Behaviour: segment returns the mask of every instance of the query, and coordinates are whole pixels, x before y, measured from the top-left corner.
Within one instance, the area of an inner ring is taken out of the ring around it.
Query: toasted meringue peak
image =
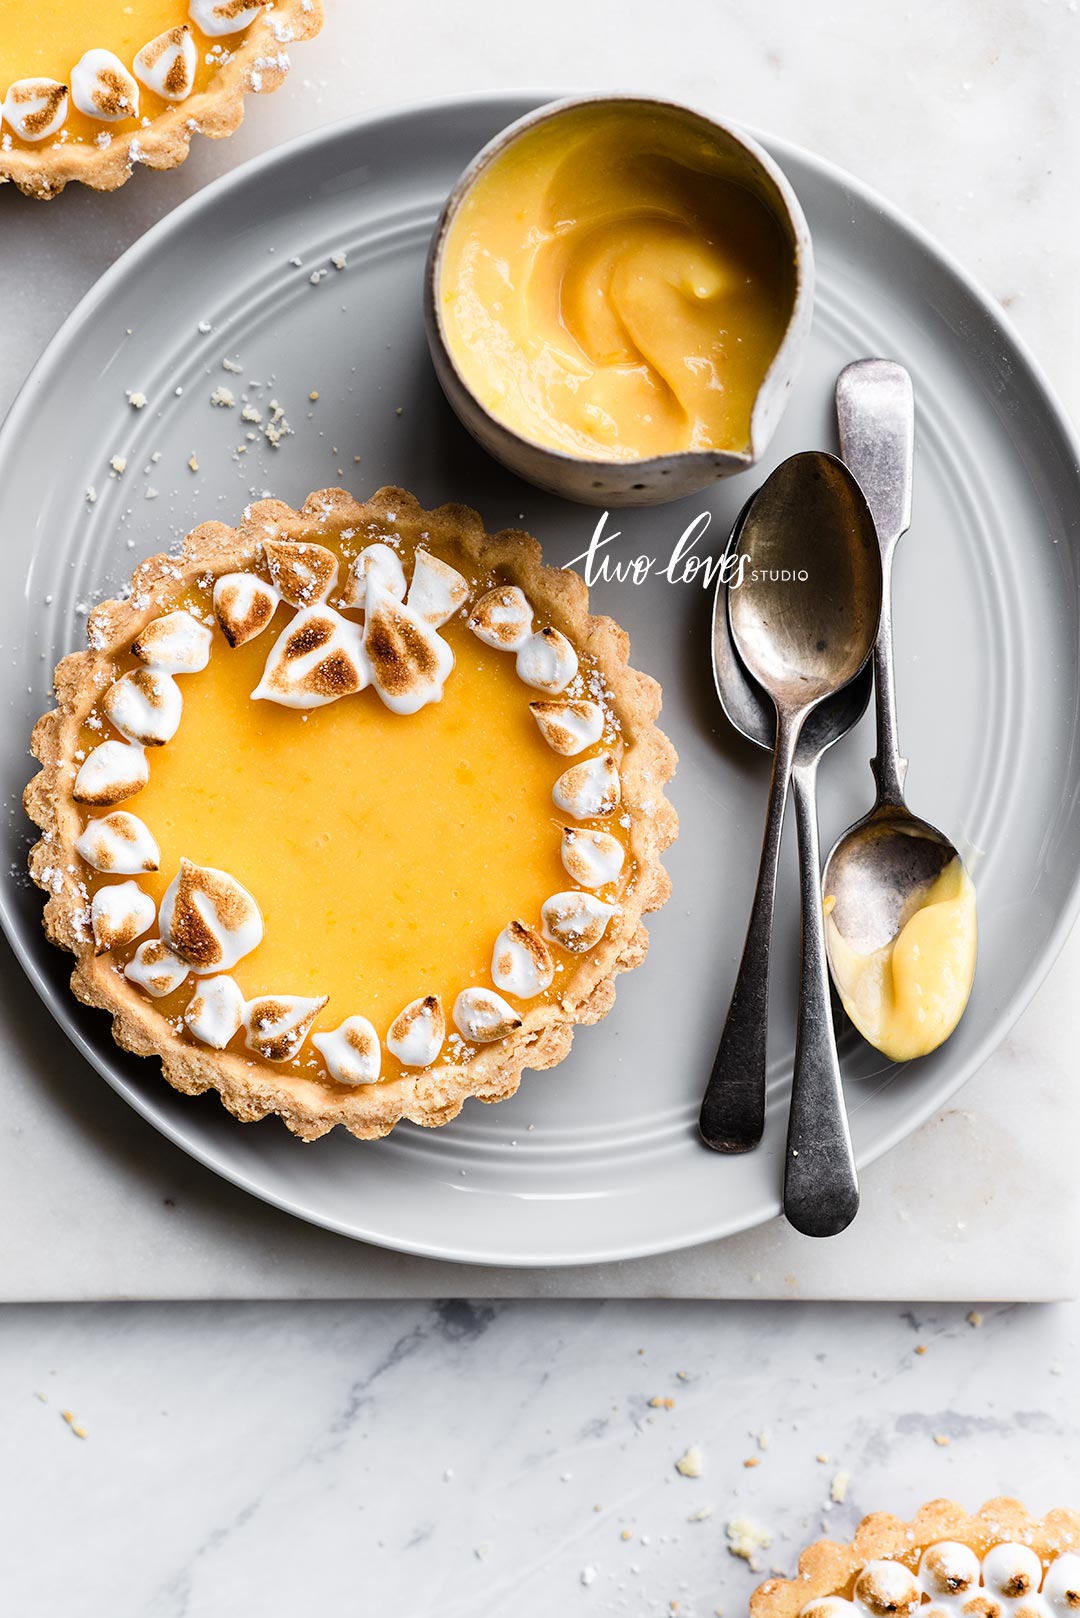
[[[620,913],[620,906],[606,903],[589,892],[569,891],[554,895],[545,901],[542,907],[543,936],[571,953],[585,953],[599,943],[612,916]]]
[[[530,636],[517,651],[516,668],[519,678],[531,687],[554,694],[561,693],[578,672],[578,660],[576,652],[566,637],[553,627],[548,626]]]
[[[198,622],[190,612],[180,609],[154,619],[143,628],[132,643],[132,653],[150,668],[161,672],[179,674],[200,672],[208,665],[213,635],[208,627]]]
[[[584,888],[600,888],[616,881],[621,873],[625,858],[625,848],[617,838],[605,832],[585,829],[563,828],[561,850],[562,863],[568,874]]]
[[[134,879],[116,884],[109,884],[98,889],[91,903],[91,922],[95,943],[95,953],[99,955],[132,942],[152,926],[156,916],[156,907],[152,898],[141,889]]]
[[[0,107],[3,120],[20,139],[33,143],[44,139],[58,132],[66,120],[69,103],[69,91],[67,86],[50,78],[38,77],[19,80],[11,84]]]
[[[324,604],[300,610],[276,640],[270,652],[260,682],[252,693],[253,700],[268,700],[290,708],[314,709],[365,689],[371,676],[360,627]]]
[[[136,117],[139,111],[139,89],[134,77],[115,54],[105,49],[96,48],[87,51],[71,70],[70,83],[72,100],[80,112],[96,120],[113,121]]]
[[[179,871],[162,898],[159,915],[161,936],[168,945],[190,963],[192,970],[201,975],[228,970],[258,946],[263,936],[262,916],[254,899],[236,880],[221,870],[197,865],[182,858]]]
[[[328,997],[274,996],[268,995],[256,998],[245,1005],[242,1022],[246,1032],[245,1044],[269,1061],[282,1062],[290,1060],[298,1054],[317,1015],[327,1003]]]
[[[548,946],[539,935],[519,920],[514,920],[498,935],[493,951],[491,974],[497,987],[520,998],[530,998],[543,992],[552,982],[554,974],[554,961]]]
[[[73,784],[73,796],[77,802],[110,807],[138,793],[149,781],[149,767],[143,747],[135,743],[108,740],[92,750],[81,765]]]
[[[301,609],[323,602],[335,587],[338,576],[338,562],[334,552],[313,542],[299,542],[267,539],[263,547],[272,583],[286,603]]]
[[[129,740],[144,747],[163,745],[175,735],[181,721],[183,704],[180,688],[171,675],[151,668],[143,667],[125,673],[107,689],[102,700],[102,706],[111,723]]]
[[[424,550],[417,550],[407,599],[409,607],[433,628],[440,628],[469,598],[470,588],[465,578],[453,567]]]
[[[176,103],[185,100],[191,93],[194,87],[197,64],[197,49],[190,28],[185,24],[165,30],[141,48],[134,57],[133,66],[134,74],[146,88],[163,100]]]
[[[190,1034],[202,1043],[217,1049],[224,1049],[240,1028],[244,1017],[245,1005],[243,995],[235,980],[225,974],[206,979],[199,983],[183,1014],[184,1021]]]
[[[856,1580],[853,1593],[856,1601],[862,1603],[877,1618],[901,1618],[916,1611],[922,1599],[919,1583],[914,1574],[902,1564],[886,1560],[871,1560],[864,1565]]]
[[[189,963],[178,955],[159,938],[142,943],[124,969],[124,975],[155,998],[163,997],[173,992],[181,985],[192,969]]]
[[[450,646],[416,613],[385,591],[372,577],[368,579],[363,645],[371,668],[372,682],[382,700],[393,712],[411,715],[427,704],[441,700],[445,683],[454,665],[454,655]]]
[[[522,1026],[522,1020],[508,1003],[496,992],[482,987],[470,987],[458,994],[453,1011],[454,1022],[465,1040],[478,1043],[488,1043],[502,1039]]]
[[[393,1021],[386,1036],[386,1046],[404,1067],[425,1067],[431,1064],[439,1054],[446,1036],[446,1018],[440,999],[436,996],[428,996],[411,1001]]]
[[[265,0],[190,0],[189,17],[202,32],[211,37],[218,37],[240,32],[252,22],[261,10]]]
[[[926,1549],[919,1564],[919,1575],[926,1593],[932,1598],[961,1595],[978,1585],[980,1574],[979,1560],[975,1552],[968,1546],[958,1542],[940,1542]]]
[[[342,596],[342,606],[353,609],[361,609],[367,606],[367,591],[369,582],[377,584],[394,599],[400,601],[404,599],[406,592],[405,574],[400,558],[390,546],[382,542],[375,542],[365,547],[353,560]]]
[[[532,632],[533,612],[530,604],[520,587],[503,585],[488,591],[474,606],[468,618],[469,628],[485,643],[499,650],[515,651],[525,644]]]
[[[588,700],[568,700],[563,702],[535,701],[530,703],[530,710],[545,740],[553,750],[565,756],[575,756],[600,740],[604,729],[604,712],[599,704]]]
[[[1039,1591],[1042,1580],[1042,1566],[1039,1558],[1030,1547],[1014,1543],[1004,1543],[993,1547],[982,1561],[982,1578],[987,1590],[994,1595],[1013,1599],[1026,1598]]]
[[[1054,1613],[1064,1618],[1080,1609],[1080,1555],[1074,1552],[1066,1552],[1056,1558],[1048,1569],[1043,1589],[1044,1598]]]
[[[377,1033],[370,1021],[362,1016],[349,1016],[336,1030],[314,1035],[312,1042],[324,1059],[329,1073],[336,1082],[351,1086],[376,1083],[379,1079],[381,1060],[381,1049]]]
[[[220,576],[215,583],[213,601],[218,623],[227,641],[234,649],[257,637],[271,623],[281,599],[277,590],[254,574],[240,572]]]
[[[552,793],[554,803],[560,810],[576,819],[589,819],[610,816],[618,808],[621,797],[621,783],[613,757],[605,753],[568,768],[556,781]]]
[[[129,812],[118,810],[107,815],[89,820],[75,844],[76,853],[94,870],[119,875],[135,875],[159,870],[160,849],[143,821]]]

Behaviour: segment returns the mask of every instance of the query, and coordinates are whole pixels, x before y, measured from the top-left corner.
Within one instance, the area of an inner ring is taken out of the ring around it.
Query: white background
[[[924,1498],[950,1491],[972,1506],[988,1493],[1021,1492],[1034,1508],[1078,1504],[1075,1309],[995,1310],[976,1331],[957,1307],[906,1315],[896,1307],[537,1302],[467,1307],[403,1303],[7,1307],[0,1319],[0,1390],[4,1419],[0,1610],[42,1618],[208,1618],[312,1612],[534,1618],[561,1611],[699,1614],[740,1611],[753,1577],[725,1552],[724,1523],[742,1509],[778,1535],[764,1562],[790,1569],[802,1539],[817,1533],[834,1471],[852,1472],[848,1501],[826,1519],[846,1532],[864,1508],[908,1513]],[[1080,18],[1075,0],[943,0],[923,5],[712,0],[601,4],[600,0],[396,5],[330,0],[324,37],[301,49],[287,89],[252,106],[241,134],[216,147],[201,142],[183,171],[140,175],[116,197],[72,193],[46,207],[0,191],[0,284],[12,300],[0,331],[0,408],[79,294],[150,223],[219,172],[297,132],[354,112],[428,95],[513,85],[630,87],[669,93],[807,145],[860,175],[932,230],[1008,307],[1075,415],[1080,412],[1077,185],[1080,174]],[[39,1197],[8,1208],[3,1242],[30,1272],[73,1250],[100,1210],[72,1205],[25,1131],[36,1114],[15,1108],[6,1119],[5,1162],[34,1158]],[[1072,950],[1001,1057],[997,1081],[1069,1083],[1076,1046],[1063,1044],[1077,956]],[[1053,1239],[1034,1171],[1012,1191],[1010,1267],[1037,1266]],[[272,1278],[278,1224],[251,1227],[252,1262]],[[689,1442],[703,1445],[707,1474],[691,1483],[672,1464]],[[199,1234],[179,1222],[171,1242],[200,1258]],[[963,1243],[949,1250],[959,1295],[965,1288]],[[77,1439],[59,1413],[69,1407],[89,1436]],[[948,1194],[948,1157],[928,1195]],[[648,1398],[672,1395],[675,1409],[649,1409]],[[713,1517],[688,1524],[690,1513],[711,1503]]]

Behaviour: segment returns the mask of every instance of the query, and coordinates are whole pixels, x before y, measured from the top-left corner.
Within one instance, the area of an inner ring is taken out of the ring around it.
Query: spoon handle
[[[802,928],[801,987],[785,1163],[783,1206],[788,1221],[804,1235],[822,1237],[837,1235],[852,1222],[859,1208],[859,1187],[848,1125],[831,1012],[822,905],[816,799],[817,760],[793,770],[792,777],[799,850]]]
[[[899,755],[893,664],[891,596],[892,555],[898,540],[910,525],[914,442],[914,401],[911,377],[898,362],[867,358],[847,365],[841,372],[835,389],[841,456],[861,486],[875,521],[881,552],[883,576],[882,610],[874,654],[877,754],[872,763],[880,803],[901,805],[908,762]]]
[[[779,849],[789,781],[803,715],[779,714],[771,785],[756,888],[747,933],[728,1014],[701,1108],[699,1127],[704,1143],[720,1153],[739,1153],[753,1149],[761,1141],[765,1124],[769,958]]]

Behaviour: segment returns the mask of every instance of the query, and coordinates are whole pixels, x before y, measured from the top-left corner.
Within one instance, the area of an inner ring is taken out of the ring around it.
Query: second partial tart
[[[1015,1498],[992,1499],[973,1515],[949,1500],[934,1500],[923,1506],[909,1524],[883,1512],[863,1518],[850,1545],[820,1539],[801,1554],[795,1579],[770,1579],[756,1590],[750,1601],[751,1618],[1069,1618],[1080,1610],[1080,1511],[1059,1509],[1037,1519]]]
[[[497,1101],[517,1089],[523,1068],[550,1068],[568,1053],[575,1024],[596,1022],[613,1004],[615,975],[641,962],[648,944],[642,918],[668,897],[661,857],[678,824],[663,791],[676,757],[656,724],[660,687],[628,666],[628,637],[611,619],[589,616],[586,587],[575,573],[542,567],[538,543],[523,533],[486,534],[475,512],[456,505],[425,512],[404,490],[384,489],[363,506],[339,489],[312,494],[299,513],[268,499],[249,508],[239,528],[209,522],[190,534],[179,557],[157,556],[137,568],[128,600],[105,602],[90,615],[88,651],[67,657],[56,669],[57,708],[37,724],[32,747],[43,767],[26,791],[27,810],[41,829],[30,870],[47,894],[46,933],[77,958],[71,986],[81,1000],[110,1011],[118,1044],[160,1058],[169,1083],[191,1094],[214,1088],[241,1120],[275,1113],[306,1140],[341,1124],[360,1137],[384,1136],[401,1117],[434,1127],[455,1116],[468,1096]]]

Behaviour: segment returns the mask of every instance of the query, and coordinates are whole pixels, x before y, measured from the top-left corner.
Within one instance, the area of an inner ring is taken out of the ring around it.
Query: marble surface
[[[924,1500],[950,1495],[972,1508],[990,1496],[1015,1492],[1035,1511],[1077,1502],[1080,1443],[1076,1308],[988,1310],[975,1328],[963,1309],[611,1303],[284,1305],[9,1309],[0,1342],[5,1461],[1,1484],[5,1532],[5,1611],[107,1618],[273,1618],[318,1612],[421,1618],[548,1618],[553,1614],[697,1618],[740,1615],[759,1575],[727,1552],[727,1524],[743,1516],[773,1535],[759,1568],[791,1573],[803,1545],[825,1533],[845,1540],[864,1511],[886,1509],[907,1518]],[[674,1465],[691,1445],[702,1451],[703,1475],[686,1479]],[[849,1475],[843,1504],[829,1499],[838,1474]]]
[[[224,144],[197,143],[187,166],[167,176],[140,172],[121,194],[105,199],[75,189],[46,207],[0,189],[0,275],[13,296],[0,345],[0,409],[5,408],[42,346],[77,299],[130,242],[186,195],[251,154],[331,119],[404,99],[518,84],[636,86],[674,95],[813,147],[877,187],[939,237],[1005,305],[1075,414],[1080,414],[1080,306],[1072,294],[1080,267],[1076,207],[1080,19],[1075,0],[946,0],[932,8],[882,4],[672,0],[664,7],[624,0],[616,27],[603,0],[552,0],[531,12],[467,0],[450,9],[422,0],[410,8],[406,42],[398,9],[329,0],[325,35],[301,52],[286,90],[251,107],[242,132]],[[669,1259],[569,1273],[464,1272],[371,1251],[299,1225],[222,1185],[154,1135],[78,1061],[26,993],[5,947],[0,968],[0,1065],[4,1172],[0,1179],[0,1296],[22,1298],[434,1295],[440,1292],[804,1296],[1063,1297],[1075,1292],[1074,1190],[1068,1143],[1076,1115],[1070,1074],[1079,1028],[1074,984],[1080,949],[1075,939],[1010,1039],[947,1113],[866,1175],[866,1212],[850,1235],[825,1247],[804,1243],[780,1226]],[[370,1320],[375,1338],[405,1316],[268,1313],[220,1317],[234,1356],[256,1318],[283,1344],[319,1345],[320,1322],[342,1346],[350,1330],[333,1322]],[[110,1313],[45,1315],[57,1339],[90,1319],[91,1361],[130,1328]],[[557,1313],[551,1330],[585,1331],[604,1315]],[[139,1329],[166,1341],[179,1315],[148,1314]],[[711,1317],[691,1309],[683,1317],[694,1333]],[[883,1331],[890,1316],[853,1315]],[[823,1341],[836,1329],[815,1315]]]

